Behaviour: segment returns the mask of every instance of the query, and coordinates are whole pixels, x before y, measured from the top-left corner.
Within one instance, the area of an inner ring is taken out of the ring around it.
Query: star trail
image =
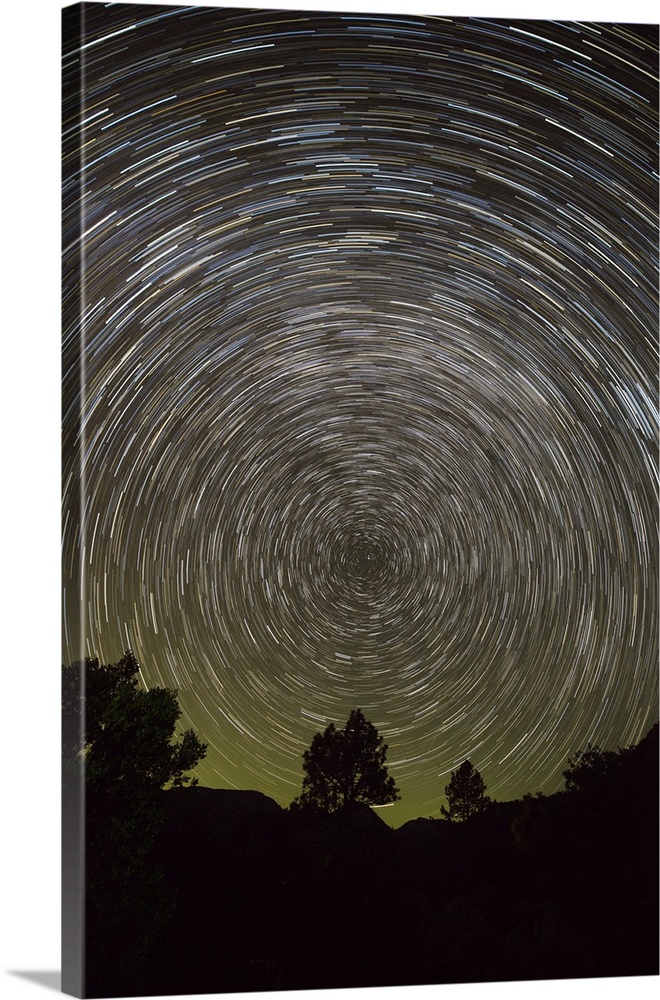
[[[184,719],[210,747],[197,772],[202,785],[259,789],[286,806],[301,790],[301,756],[315,733],[360,707],[389,743],[388,764],[403,799],[381,814],[390,824],[438,813],[450,772],[469,756],[497,800],[559,789],[566,759],[589,741],[611,748],[639,741],[657,719],[658,31],[647,25],[98,4],[74,8],[64,55],[64,392],[63,663],[94,655],[113,663],[130,647],[142,665],[145,684],[177,688]]]

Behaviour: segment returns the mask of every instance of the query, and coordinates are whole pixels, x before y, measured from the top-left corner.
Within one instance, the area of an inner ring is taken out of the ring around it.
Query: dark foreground
[[[309,818],[285,811],[260,793],[187,788],[162,793],[165,818],[148,864],[147,893],[108,909],[110,916],[89,922],[87,996],[148,995],[415,985],[441,983],[651,975],[658,974],[658,727],[634,750],[618,777],[583,791],[498,804],[462,824],[420,819],[392,831],[367,806],[352,815]]]

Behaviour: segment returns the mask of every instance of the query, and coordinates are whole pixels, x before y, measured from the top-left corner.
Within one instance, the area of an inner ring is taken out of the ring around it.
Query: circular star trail
[[[301,789],[301,754],[315,733],[359,707],[383,734],[402,801],[385,814],[390,822],[437,813],[450,772],[469,756],[496,799],[558,789],[567,757],[590,741],[613,748],[640,740],[657,718],[657,29],[643,26],[98,4],[86,9],[81,47],[72,36],[65,54],[64,625],[65,662],[93,654],[110,663],[132,648],[148,684],[177,688],[184,716],[210,748],[198,771],[202,784],[259,789],[286,805]]]

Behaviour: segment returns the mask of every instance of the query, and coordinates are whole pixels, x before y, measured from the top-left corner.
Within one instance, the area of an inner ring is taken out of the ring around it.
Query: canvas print
[[[107,997],[645,976],[658,974],[658,173],[658,24],[84,2],[63,10],[63,987],[74,996]]]

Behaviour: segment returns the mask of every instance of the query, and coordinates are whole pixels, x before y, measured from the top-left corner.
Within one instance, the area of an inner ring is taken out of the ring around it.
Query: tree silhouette
[[[88,658],[83,663],[77,662],[63,669],[63,742],[65,777],[82,763],[87,793],[110,792],[114,795],[159,789],[166,785],[179,786],[197,780],[186,775],[205,755],[206,748],[191,729],[184,732],[179,740],[175,740],[175,728],[181,712],[175,691],[163,688],[144,690],[138,686],[139,665],[130,650],[117,664],[101,665],[97,659]]]
[[[185,774],[204,757],[206,749],[192,729],[175,738],[175,728],[181,713],[175,691],[162,688],[144,690],[138,686],[139,664],[130,651],[116,664],[103,665],[92,657],[62,669],[63,813],[65,827],[64,850],[65,892],[75,891],[77,869],[81,872],[84,903],[83,924],[86,943],[87,991],[106,987],[95,980],[112,967],[129,977],[141,961],[151,940],[171,914],[171,903],[163,892],[161,872],[151,858],[151,851],[164,817],[161,805],[162,787],[197,783]],[[79,823],[83,838],[78,840],[74,828]],[[123,961],[117,966],[115,955],[121,953]]]
[[[324,732],[315,734],[309,749],[303,754],[304,777],[301,795],[292,804],[292,808],[333,812],[341,808],[351,809],[355,804],[381,805],[395,801],[399,798],[394,779],[389,776],[385,761],[388,748],[378,731],[365,717],[360,709],[351,712],[344,728],[339,731],[332,722]]]
[[[481,775],[467,759],[457,770],[451,773],[451,780],[445,788],[445,792],[449,805],[449,810],[441,805],[441,812],[444,817],[450,820],[465,820],[470,816],[481,811],[490,804],[490,798],[485,795],[486,787]]]
[[[599,747],[588,743],[585,750],[578,750],[573,757],[568,760],[568,768],[561,773],[565,781],[565,790],[588,792],[600,788],[604,781],[612,777],[620,766],[625,751],[604,751]]]

